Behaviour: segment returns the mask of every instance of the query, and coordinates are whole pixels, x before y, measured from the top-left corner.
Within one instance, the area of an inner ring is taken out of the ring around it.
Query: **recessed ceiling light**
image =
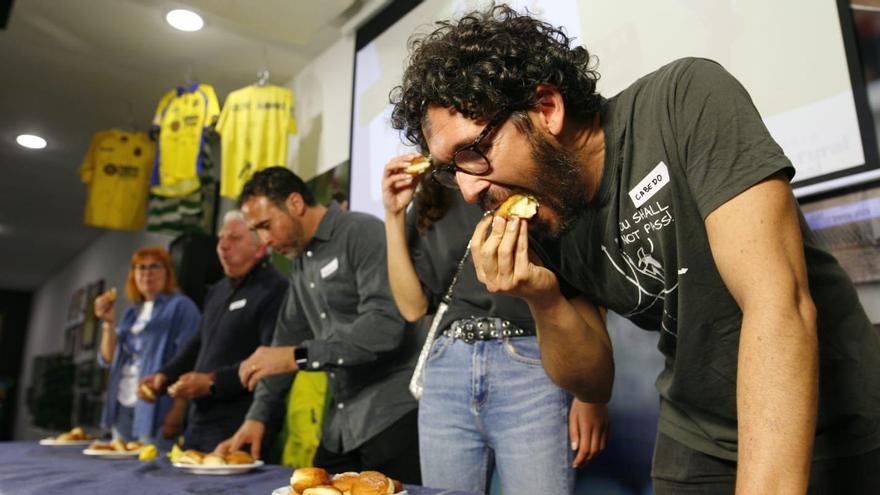
[[[191,11],[183,9],[176,9],[168,12],[166,16],[166,21],[173,27],[179,30],[184,31],[191,32],[200,30],[204,26],[204,22],[201,16]]]
[[[46,140],[41,137],[36,135],[26,134],[22,134],[17,136],[16,140],[18,144],[26,148],[33,149],[41,149],[45,148],[47,144]]]

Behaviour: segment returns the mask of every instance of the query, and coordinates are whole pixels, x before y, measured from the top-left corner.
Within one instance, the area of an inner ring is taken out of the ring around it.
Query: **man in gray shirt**
[[[300,369],[327,371],[332,400],[323,427],[321,442],[313,463],[332,472],[377,470],[408,483],[420,483],[416,417],[418,405],[406,389],[418,354],[418,344],[395,307],[388,288],[383,224],[375,216],[341,210],[335,202],[326,208],[317,204],[310,190],[295,173],[278,166],[258,172],[246,183],[238,203],[251,229],[278,252],[291,258],[290,288],[282,305],[271,347],[260,347],[238,368],[242,383],[256,394],[244,423],[234,436],[219,446],[218,450],[235,450],[248,443],[254,456],[259,456],[259,446],[271,411],[282,407],[294,372]]]

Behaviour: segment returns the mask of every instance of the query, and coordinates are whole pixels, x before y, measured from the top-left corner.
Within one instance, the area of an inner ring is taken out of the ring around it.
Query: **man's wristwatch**
[[[294,347],[294,358],[297,365],[300,369],[306,369],[308,362],[308,348],[302,347]]]

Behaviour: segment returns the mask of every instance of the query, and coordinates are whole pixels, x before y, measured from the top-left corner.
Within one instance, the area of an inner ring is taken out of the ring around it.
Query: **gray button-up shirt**
[[[302,346],[308,349],[309,361],[305,369],[327,371],[333,401],[325,418],[321,442],[325,449],[335,452],[350,452],[418,406],[407,388],[419,351],[416,333],[408,330],[392,299],[387,276],[385,235],[382,221],[367,214],[343,211],[333,202],[322,220],[316,233],[303,252],[291,262],[290,287],[280,312],[273,341],[274,346]],[[285,396],[293,375],[281,375],[262,380],[257,387],[247,418],[267,422],[274,408],[284,407]]]

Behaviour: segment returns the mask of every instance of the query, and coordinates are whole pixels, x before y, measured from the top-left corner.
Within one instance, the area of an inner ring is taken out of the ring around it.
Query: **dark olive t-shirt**
[[[601,116],[606,139],[605,169],[597,196],[571,232],[562,237],[556,246],[545,245],[543,254],[568,285],[566,295],[582,294],[644,328],[660,332],[659,349],[666,357],[665,367],[655,383],[661,397],[659,430],[699,452],[734,460],[737,450],[736,393],[737,358],[742,312],[723,283],[712,256],[703,222],[718,206],[776,172],[792,177],[794,168],[769,134],[745,89],[717,63],[701,59],[682,59],[644,77],[618,95],[606,101]],[[811,294],[817,307],[820,356],[820,401],[814,457],[819,459],[857,454],[880,446],[880,342],[859,302],[853,285],[834,258],[821,249],[800,215]]]

